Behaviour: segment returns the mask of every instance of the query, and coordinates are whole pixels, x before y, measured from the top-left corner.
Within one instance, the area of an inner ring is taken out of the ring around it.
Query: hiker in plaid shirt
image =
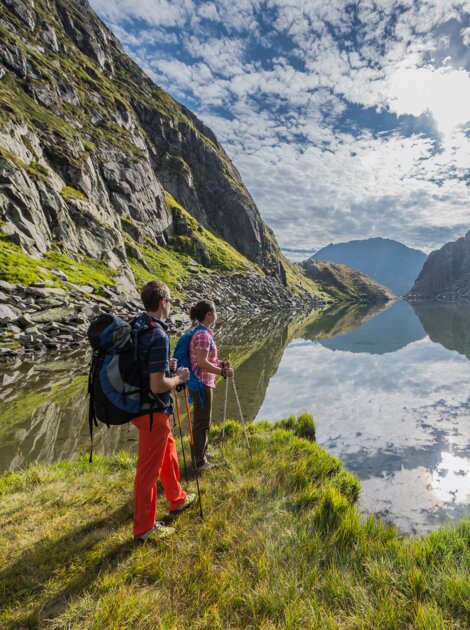
[[[213,335],[213,331],[217,318],[214,302],[203,300],[192,306],[189,313],[191,320],[201,328],[194,333],[189,344],[191,368],[197,378],[201,383],[200,391],[189,390],[194,403],[193,412],[193,424],[194,446],[196,464],[199,470],[209,469],[212,465],[207,460],[208,435],[211,419],[213,392],[216,385],[216,376],[227,378],[233,377],[234,373],[228,360],[220,361],[217,356],[217,347]]]

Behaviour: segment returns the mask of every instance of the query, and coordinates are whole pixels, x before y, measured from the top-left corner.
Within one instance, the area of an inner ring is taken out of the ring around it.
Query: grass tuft
[[[70,186],[65,186],[61,189],[60,193],[63,198],[68,201],[72,201],[76,200],[83,201],[88,201],[86,195],[82,192]]]

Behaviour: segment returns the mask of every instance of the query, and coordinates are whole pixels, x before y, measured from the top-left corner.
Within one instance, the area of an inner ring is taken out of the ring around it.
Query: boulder
[[[6,304],[0,303],[0,324],[6,324],[10,322],[16,321],[20,315],[20,311],[15,308],[11,306]]]

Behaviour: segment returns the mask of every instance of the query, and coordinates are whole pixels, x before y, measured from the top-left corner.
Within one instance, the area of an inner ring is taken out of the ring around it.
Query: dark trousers
[[[191,396],[193,400],[193,414],[192,425],[194,441],[194,453],[197,465],[202,465],[206,460],[206,455],[208,444],[208,434],[211,421],[212,404],[213,396],[213,389],[203,384],[205,397],[204,408],[202,407],[199,393],[190,389]]]

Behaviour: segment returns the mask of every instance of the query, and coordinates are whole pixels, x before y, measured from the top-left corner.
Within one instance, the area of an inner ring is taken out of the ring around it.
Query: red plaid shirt
[[[205,385],[215,389],[216,375],[199,368],[197,365],[197,361],[196,354],[197,350],[204,350],[208,351],[208,361],[218,367],[221,367],[221,362],[217,357],[217,347],[213,335],[212,330],[205,326],[205,330],[199,330],[194,333],[190,342],[190,356],[191,368],[195,374],[201,381]],[[212,340],[212,348],[211,345],[211,338]]]

